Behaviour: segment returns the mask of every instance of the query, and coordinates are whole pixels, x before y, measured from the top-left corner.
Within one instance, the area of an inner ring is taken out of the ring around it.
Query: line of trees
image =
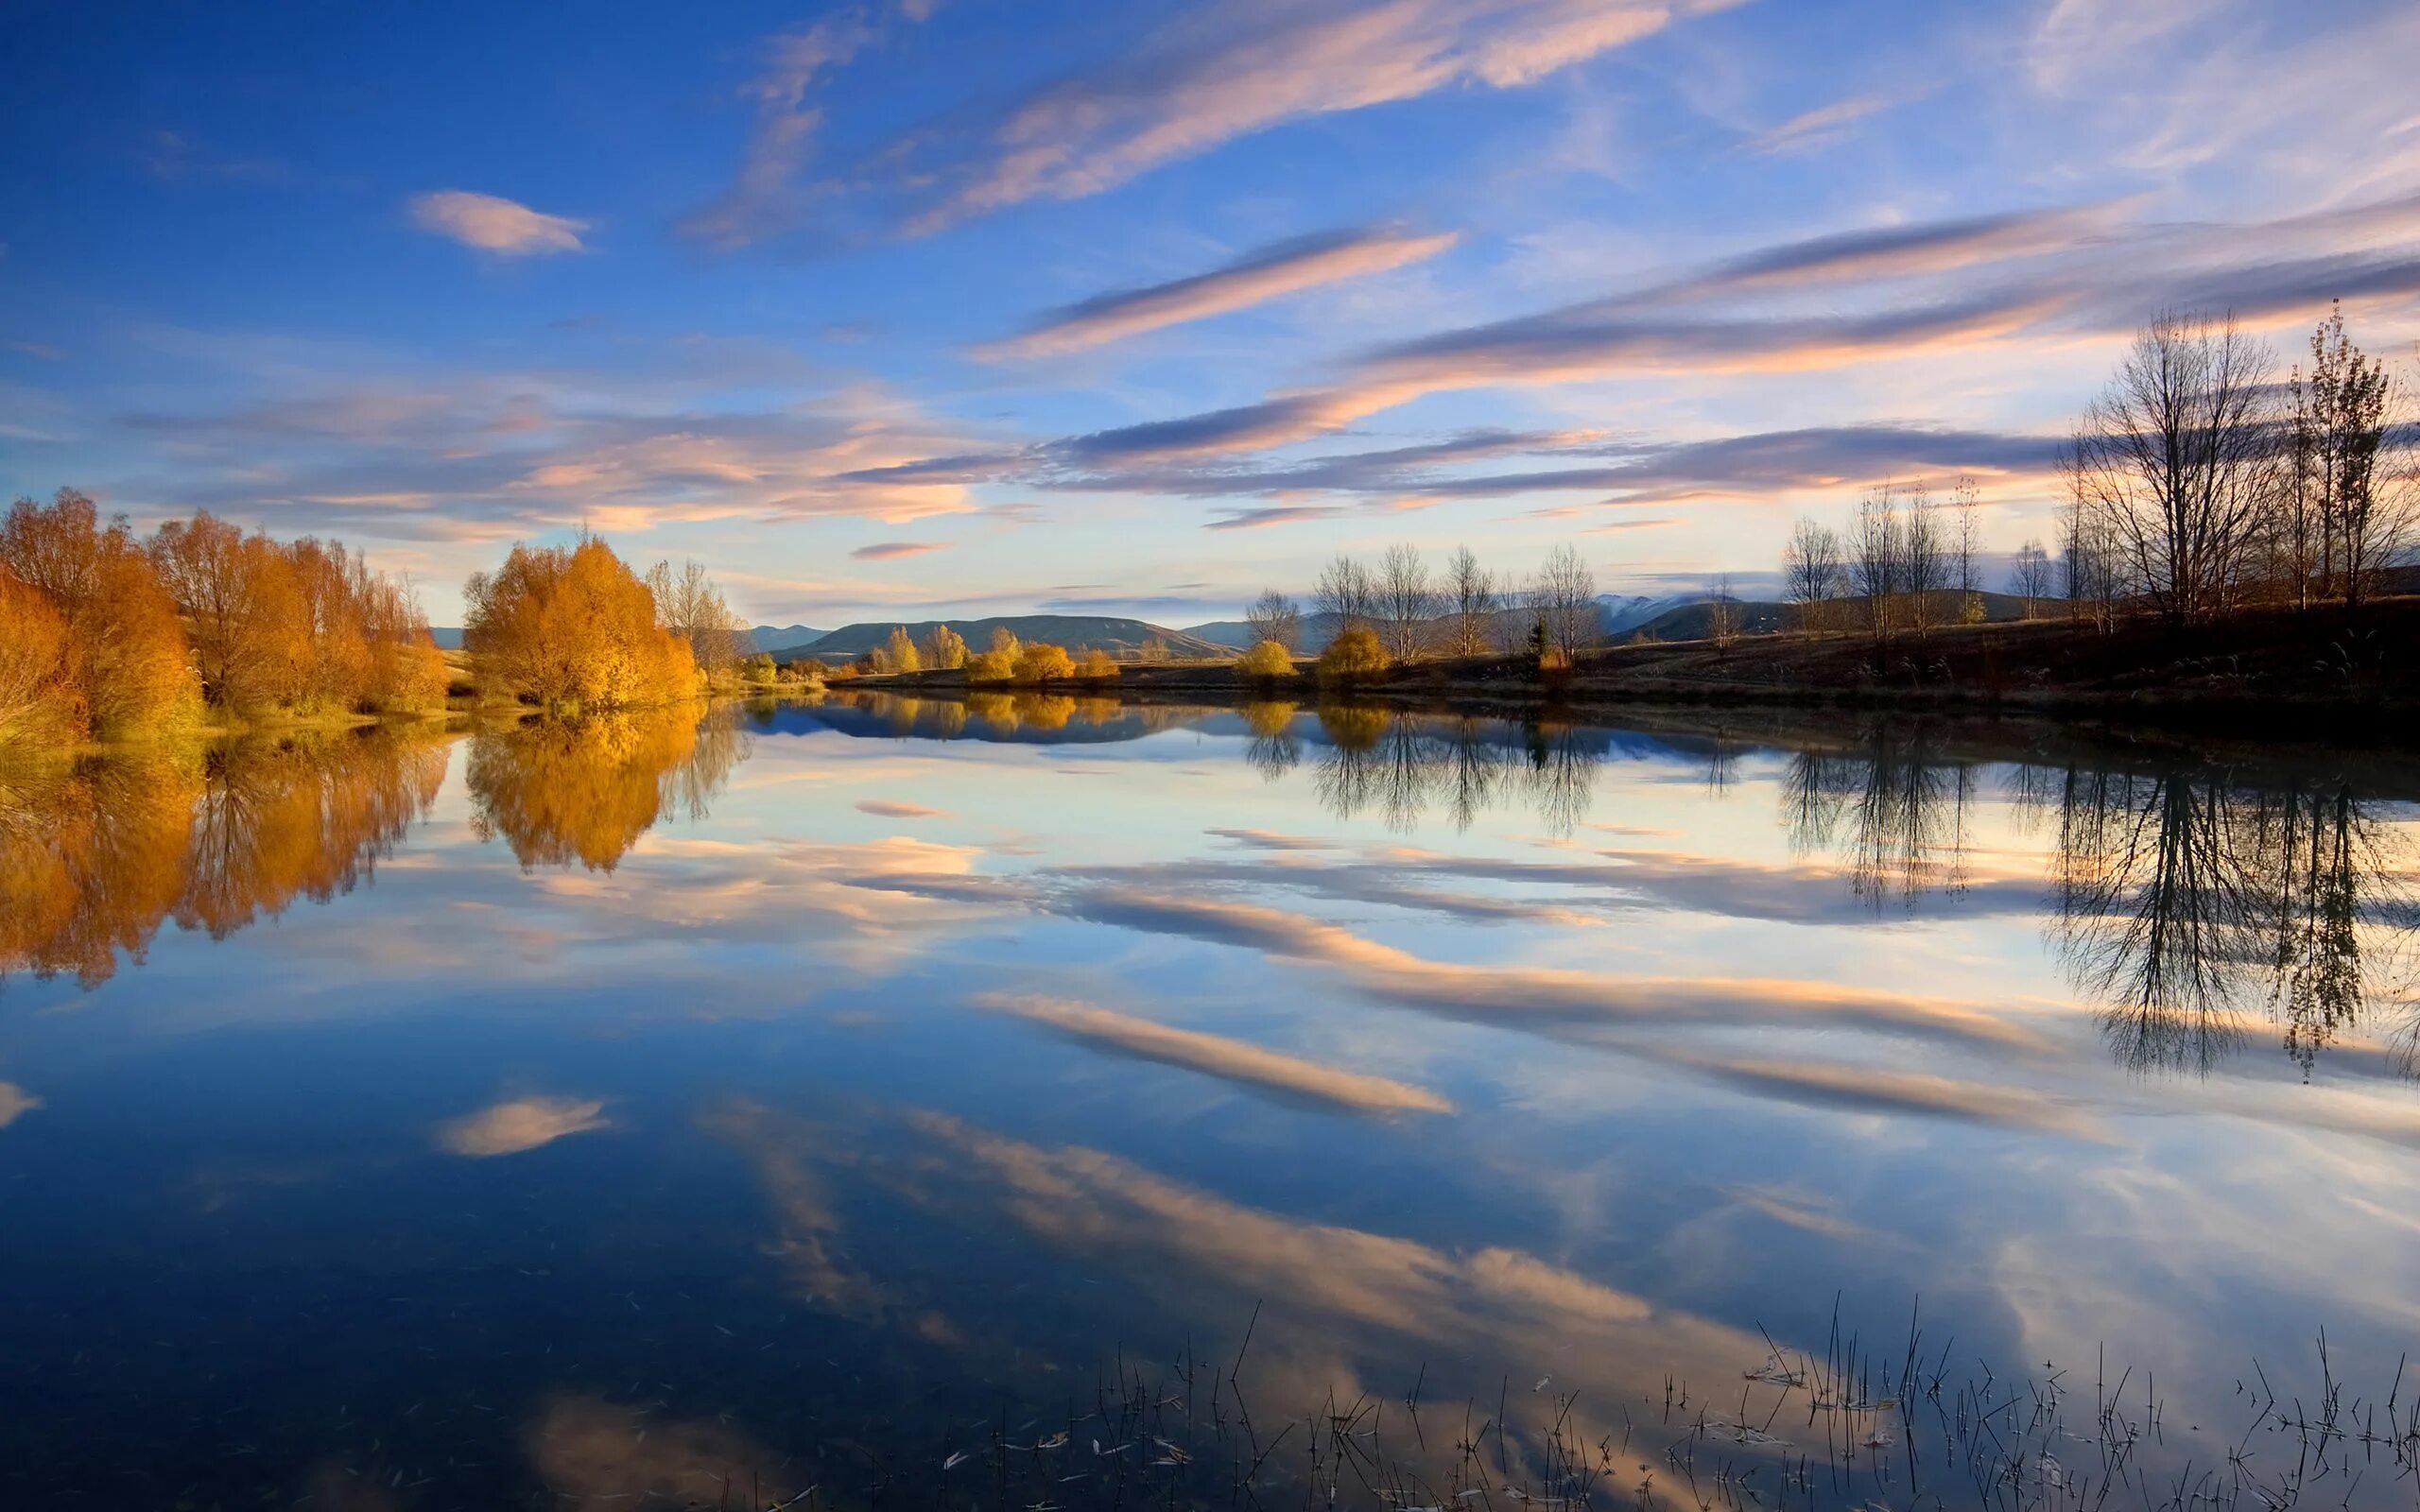
[[[905,674],[937,670],[963,670],[969,683],[1041,683],[1071,679],[1106,680],[1119,676],[1119,664],[1099,647],[1091,647],[1080,659],[1063,645],[1046,642],[1024,642],[1005,627],[994,627],[987,650],[971,653],[962,636],[946,624],[937,624],[920,644],[904,627],[894,627],[884,644],[873,648],[835,675],[845,680],[857,676]],[[1157,661],[1168,660],[1167,648],[1155,636],[1144,648],[1143,661],[1153,661],[1152,646],[1158,646]]]
[[[2356,612],[2420,537],[2420,412],[2411,387],[2351,340],[2338,307],[2312,333],[2308,368],[2297,364],[2280,380],[2274,353],[2228,321],[2162,314],[2140,331],[2116,373],[2075,427],[2061,462],[2066,495],[2055,551],[2034,537],[2017,546],[2005,586],[2031,617],[2052,600],[2105,629],[2126,613],[2150,613],[2181,627],[2263,604],[2307,610],[2330,602]],[[1804,629],[1863,628],[1880,646],[1908,632],[1920,637],[1945,617],[1979,618],[1976,513],[1971,484],[1962,481],[1948,501],[1896,484],[1867,490],[1846,533],[1802,517],[1783,550],[1783,591]]]
[[[1389,548],[1373,567],[1341,553],[1322,569],[1312,593],[1312,614],[1324,621],[1331,633],[1321,665],[1332,676],[1353,676],[1430,657],[1535,656],[1543,665],[1568,665],[1596,637],[1599,621],[1595,576],[1581,554],[1567,543],[1552,549],[1537,573],[1526,580],[1489,572],[1467,546],[1459,546],[1436,572],[1415,546],[1400,542]],[[1280,590],[1265,590],[1245,611],[1253,644],[1241,667],[1249,676],[1270,676],[1291,667],[1294,655],[1304,649],[1305,616],[1301,604]]]
[[[104,524],[89,496],[62,488],[47,505],[20,497],[0,524],[0,746],[150,734],[193,725],[209,712],[238,716],[414,711],[439,706],[446,694],[446,670],[409,587],[373,571],[341,543],[308,538],[283,543],[200,511],[139,539],[122,516]]]

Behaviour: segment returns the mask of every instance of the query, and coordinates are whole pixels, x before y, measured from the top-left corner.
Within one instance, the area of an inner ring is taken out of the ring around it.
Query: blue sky
[[[201,506],[276,532],[335,534],[419,582],[434,620],[454,621],[461,578],[519,539],[558,541],[588,522],[634,559],[701,558],[752,618],[786,624],[1050,609],[1222,618],[1264,585],[1302,590],[1331,553],[1468,543],[1507,573],[1575,541],[1611,590],[1768,575],[1792,514],[1843,515],[1868,483],[1976,477],[1996,551],[2050,532],[2052,448],[2139,319],[2161,306],[2232,310],[2290,354],[2338,294],[2359,339],[2409,364],[2420,322],[2420,7],[2350,0],[2063,0],[1960,4],[1547,0],[1221,0],[1184,6],[877,0],[851,6],[137,6],[35,3],[11,8],[12,124],[0,147],[0,486],[15,495],[76,483],[143,524]]]

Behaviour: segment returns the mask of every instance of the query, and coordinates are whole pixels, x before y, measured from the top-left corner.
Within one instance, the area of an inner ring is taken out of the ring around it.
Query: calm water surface
[[[1285,707],[1161,711],[999,697],[967,707],[874,698],[562,726],[382,732],[91,763],[0,782],[0,1504],[221,1507],[1270,1504],[1789,1506],[2420,1505],[2404,1434],[2420,1383],[2396,1371],[2420,1333],[2420,1085],[2413,1080],[2420,765],[2377,754],[2137,749],[1908,720],[1724,731],[1699,720],[1597,730]]]

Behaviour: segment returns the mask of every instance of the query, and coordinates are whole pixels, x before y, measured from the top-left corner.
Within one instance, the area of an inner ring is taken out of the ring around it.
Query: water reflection
[[[1473,716],[1414,714],[1386,710],[1322,705],[1315,715],[1324,742],[1315,771],[1316,789],[1324,806],[1341,819],[1375,812],[1392,830],[1410,831],[1436,806],[1458,832],[1467,831],[1481,813],[1509,801],[1533,803],[1543,823],[1554,833],[1568,834],[1586,816],[1603,747],[1603,733],[1559,722],[1518,724]]]
[[[534,719],[479,731],[471,741],[465,778],[475,807],[474,828],[483,840],[502,836],[524,869],[574,864],[609,873],[643,833],[668,813],[700,818],[750,749],[737,712],[724,707],[705,713],[681,707],[576,719]]]
[[[1962,891],[1969,802],[1976,789],[1973,767],[1943,760],[1931,728],[1919,722],[1873,725],[1853,747],[1803,749],[1790,754],[1781,786],[1784,816],[1793,854],[1841,852],[1848,863],[1854,890],[1876,907],[1893,900],[1910,908],[1927,893]]]
[[[2245,1046],[2254,1014],[2267,1012],[2288,1055],[2308,1077],[2321,1054],[2360,1022],[2369,1004],[2389,1004],[2396,1063],[2409,1074],[2420,1027],[2407,997],[2413,909],[2408,886],[2411,840],[2344,777],[2317,780],[2290,766],[2262,780],[2175,760],[2148,768],[2105,761],[2055,765],[2026,762],[2006,768],[2006,799],[2052,833],[2048,934],[2076,985],[2097,1004],[2104,1042],[2116,1060],[2135,1073],[2207,1073]],[[1841,856],[1857,895],[1876,906],[1962,895],[1969,886],[1973,817],[1989,775],[1979,758],[1951,752],[1948,734],[1921,722],[1871,724],[1854,739],[1791,753],[1780,784],[1782,817],[1794,853]]]
[[[2393,997],[2411,940],[2403,880],[2409,845],[2342,781],[2253,788],[2221,774],[2175,768],[2141,774],[2069,768],[2057,785],[2056,938],[2079,985],[2101,999],[2103,1034],[2115,1057],[2134,1071],[2207,1071],[2242,1046],[2249,1014],[2265,1007],[2289,1055],[2308,1076],[2320,1054],[2359,1022],[2368,1003]]]
[[[325,902],[363,883],[433,801],[445,769],[447,734],[435,727],[416,726],[181,750],[106,755],[14,770],[0,779],[0,971],[27,969],[40,977],[72,972],[87,988],[108,982],[123,960],[140,961],[164,919],[219,938],[304,901]]]

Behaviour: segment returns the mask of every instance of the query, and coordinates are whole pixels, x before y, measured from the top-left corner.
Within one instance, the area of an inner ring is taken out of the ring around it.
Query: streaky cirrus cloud
[[[1453,1112],[1452,1103],[1423,1087],[1279,1053],[1233,1038],[1176,1028],[1156,1022],[1078,1002],[1026,994],[994,993],[977,998],[977,1005],[1037,1022],[1079,1040],[1133,1056],[1360,1112]]]
[[[584,250],[581,233],[589,228],[586,221],[539,212],[513,200],[477,192],[448,190],[417,195],[409,203],[410,216],[422,229],[448,237],[466,246],[505,256],[524,256]]]
[[[452,1153],[473,1158],[490,1158],[526,1152],[567,1137],[607,1126],[601,1100],[534,1096],[505,1101],[441,1126],[436,1140],[441,1147]]]
[[[860,11],[847,10],[828,17],[804,29],[777,35],[767,42],[765,70],[741,92],[754,107],[755,120],[740,169],[730,188],[677,223],[682,233],[724,249],[743,246],[791,228],[802,211],[792,185],[812,156],[823,112],[807,102],[807,93],[819,75],[848,62],[875,39],[876,31]]]
[[[853,558],[863,560],[887,560],[907,558],[945,550],[946,542],[895,541],[876,542],[854,549],[850,554]]]
[[[1261,0],[1212,0],[1162,26],[1116,57],[1046,83],[996,115],[924,127],[897,138],[855,177],[888,185],[902,230],[916,235],[1029,201],[1076,199],[1102,193],[1165,165],[1297,120],[1416,98],[1455,86],[1499,90],[1522,87],[1663,30],[1677,18],[1728,7],[1734,0],[1321,0],[1281,5]],[[808,112],[796,100],[763,124],[743,173],[796,215],[805,195],[779,156],[790,118]]]
[[[1202,528],[1216,533],[1268,528],[1330,518],[1345,512],[1342,507],[1335,506],[1275,506],[1230,512],[1203,523]]]
[[[2113,213],[2104,205],[1796,242],[1628,293],[1394,342],[1364,352],[1329,385],[1277,390],[1260,402],[1066,438],[1047,449],[1067,463],[1099,467],[1268,449],[1310,439],[1414,399],[1443,391],[1666,373],[1783,373],[1830,369],[2023,339],[2120,335],[2161,308],[2228,312],[2251,322],[2310,311],[2331,299],[2391,300],[2420,292],[2420,257],[2408,238],[2420,203],[2407,197],[2333,212],[2246,224],[2126,224],[2077,236]],[[1754,301],[1812,282],[1875,284],[1861,309],[1754,308]],[[1715,295],[1746,296],[1738,306],[1703,317],[1675,307]]]
[[[1742,145],[1742,150],[1754,155],[1774,156],[1816,150],[1841,141],[1855,123],[1907,102],[1905,95],[1877,93],[1841,99],[1797,114],[1755,135]]]
[[[1458,233],[1414,234],[1392,228],[1357,228],[1305,235],[1267,247],[1210,271],[1150,286],[1099,295],[1049,314],[1014,337],[977,349],[976,355],[988,358],[1027,358],[1082,350],[1168,326],[1227,314],[1325,284],[1400,267],[1436,255],[1456,244]]]

